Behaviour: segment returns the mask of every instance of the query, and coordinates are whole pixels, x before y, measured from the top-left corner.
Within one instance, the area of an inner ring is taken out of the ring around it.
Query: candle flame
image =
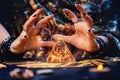
[[[99,71],[103,69],[103,65],[101,64],[100,65],[99,64],[97,68]]]

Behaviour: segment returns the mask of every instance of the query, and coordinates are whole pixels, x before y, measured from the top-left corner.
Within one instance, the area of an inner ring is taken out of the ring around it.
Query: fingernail
[[[82,13],[82,15],[86,16],[86,13]]]
[[[32,16],[34,17],[38,16],[36,15],[36,14]]]
[[[91,30],[88,30],[88,32],[91,32]]]
[[[24,35],[24,38],[28,38],[28,35]]]

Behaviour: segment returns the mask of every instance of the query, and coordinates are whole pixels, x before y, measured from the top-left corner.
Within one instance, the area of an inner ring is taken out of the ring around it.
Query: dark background
[[[13,18],[15,18],[15,13],[14,12],[15,8],[14,5],[16,1],[19,1],[17,0],[0,0],[0,23],[2,23],[11,34],[11,29],[14,28],[15,28],[15,23],[13,22],[17,21]],[[120,18],[120,3],[119,5],[120,1],[120,0],[110,0],[112,1],[111,10],[110,14],[107,16],[111,17],[115,17],[113,16],[117,15],[117,18]],[[20,13],[19,11],[19,14],[23,14],[22,10]],[[22,1],[24,0],[19,0]],[[120,20],[119,23],[120,25]]]

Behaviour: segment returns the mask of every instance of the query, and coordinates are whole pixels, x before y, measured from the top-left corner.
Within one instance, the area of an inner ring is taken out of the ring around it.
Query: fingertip
[[[79,4],[75,4],[75,7],[81,12],[86,12],[86,11],[83,6]]]
[[[43,7],[39,8],[43,10],[44,8]]]
[[[53,18],[55,15],[54,14],[50,14],[52,15],[48,16],[48,20]]]
[[[82,7],[79,3],[75,3],[75,7]]]
[[[75,6],[78,6],[80,4],[76,3],[75,2]]]
[[[65,8],[64,10],[63,8],[63,12],[68,15],[68,13],[69,13],[73,12],[69,9]]]
[[[42,8],[40,8],[35,11],[37,12],[40,13],[38,12],[43,12],[44,9]]]
[[[64,12],[65,12],[65,9],[61,10]]]
[[[54,18],[56,16],[53,14],[51,14],[51,18],[50,19]]]
[[[65,8],[64,7],[63,12],[65,12],[68,11],[66,12],[71,11],[69,9]]]
[[[63,13],[66,14],[66,9],[63,9]]]
[[[44,8],[40,8],[37,10],[44,10]]]
[[[50,15],[53,17],[56,15],[52,14]]]

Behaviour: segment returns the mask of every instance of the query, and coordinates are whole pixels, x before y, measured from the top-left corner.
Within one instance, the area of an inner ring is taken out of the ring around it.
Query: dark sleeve
[[[11,43],[15,40],[15,38],[10,36],[11,37],[9,37],[4,40],[3,41],[0,45],[0,60],[3,61],[11,61],[22,60],[23,58],[24,53],[19,54],[15,54],[10,51],[10,47]]]
[[[112,57],[119,56],[120,56],[120,41],[119,37],[118,37],[115,35],[111,33],[103,33],[105,32],[99,34],[105,36],[108,38],[109,42],[106,48],[105,46],[103,50],[104,55]]]

